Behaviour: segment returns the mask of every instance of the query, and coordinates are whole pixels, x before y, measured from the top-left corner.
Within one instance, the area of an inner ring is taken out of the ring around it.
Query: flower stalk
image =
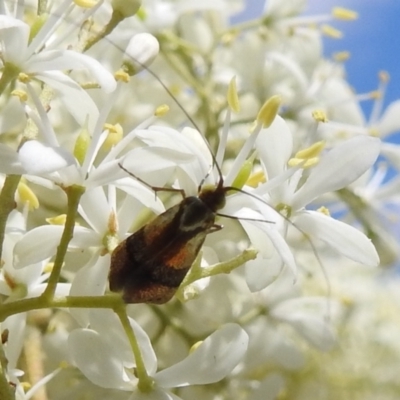
[[[81,196],[82,196],[86,188],[76,185],[74,185],[66,189],[68,201],[68,205],[66,221],[60,243],[58,247],[52,271],[48,281],[47,287],[42,295],[43,298],[52,299],[54,296],[64,260],[68,247],[69,243],[72,239],[75,225],[77,212]]]
[[[8,175],[5,180],[3,187],[0,194],[0,261],[2,256],[2,249],[3,245],[6,226],[9,214],[15,209],[15,201],[14,199],[21,177],[20,175]]]
[[[151,391],[154,385],[154,381],[147,373],[144,363],[143,359],[137,339],[134,331],[129,321],[129,319],[126,313],[126,308],[125,304],[115,308],[114,310],[120,320],[129,342],[135,359],[136,365],[136,373],[138,377],[139,381],[138,386],[139,390],[143,392],[147,392]]]

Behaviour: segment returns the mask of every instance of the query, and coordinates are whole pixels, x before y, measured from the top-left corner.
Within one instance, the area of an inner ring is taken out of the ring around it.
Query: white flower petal
[[[67,296],[70,292],[71,284],[69,283],[57,283],[56,289],[55,292],[55,297],[63,297]],[[41,284],[34,286],[34,287],[29,293],[29,297],[37,297],[41,295],[45,290],[47,286],[47,283],[41,283]],[[44,275],[42,275],[43,279]]]
[[[99,116],[99,112],[97,106],[87,92],[82,87],[69,77],[60,71],[46,71],[48,72],[43,72],[37,75],[39,79],[48,84],[55,92],[57,96],[64,104],[70,113],[75,119],[80,126],[87,126],[89,131],[93,132],[94,129]]]
[[[68,339],[69,353],[72,361],[90,381],[99,386],[105,388],[128,390],[132,389],[134,385],[128,378],[124,371],[122,362],[116,357],[112,348],[102,339],[101,335],[93,330],[85,329],[78,329],[71,332]]]
[[[248,400],[276,400],[283,389],[285,382],[284,378],[280,375],[276,373],[273,373],[269,375],[268,374],[267,378],[262,381],[256,391],[251,394]]]
[[[391,103],[390,103],[388,107],[386,108],[384,113],[377,127],[379,134],[383,137],[396,132],[400,130],[400,121],[399,117],[400,113],[400,100],[397,100]]]
[[[182,361],[156,374],[155,379],[158,384],[163,387],[176,387],[197,384],[207,384],[217,382],[226,377],[241,360],[245,353],[247,348],[249,339],[247,334],[238,324],[226,324],[211,335],[195,350],[187,357]]]
[[[71,165],[75,164],[75,159],[68,151],[60,147],[50,146],[35,140],[29,140],[22,145],[19,151],[19,159],[26,172],[33,175],[38,175],[53,172]]]
[[[112,74],[105,69],[95,58],[70,50],[49,50],[32,56],[27,66],[29,72],[34,73],[41,73],[49,71],[76,69],[87,69],[94,77],[105,92],[110,93],[116,89],[116,82]]]
[[[15,268],[20,268],[42,261],[55,255],[58,244],[59,245],[64,226],[54,225],[45,225],[33,229],[25,234],[16,244],[14,248],[14,264]],[[84,248],[92,245],[97,244],[97,237],[93,235],[93,231],[83,227],[75,226],[74,231],[74,236],[70,243],[70,248]]]
[[[275,253],[275,256],[267,259],[259,256],[254,260],[248,261],[246,264],[245,269],[246,275],[245,273],[246,282],[251,292],[256,292],[261,290],[265,288],[275,281],[279,275],[282,270],[283,264],[281,259],[277,253]]]
[[[338,145],[321,158],[320,162],[311,172],[308,178],[302,187],[293,195],[292,207],[295,209],[300,209],[320,195],[324,193],[340,189],[348,185],[358,178],[374,164],[380,152],[380,139],[368,136],[358,135]]]
[[[6,104],[2,105],[2,112],[0,116],[0,134],[8,133],[15,134],[19,134],[24,128],[27,122],[27,118],[22,104],[16,96],[12,96],[11,98],[8,98]]]
[[[79,211],[82,216],[85,220],[95,231],[101,235],[105,234],[107,230],[107,226],[109,218],[111,211],[111,209],[104,191],[103,187],[98,187],[89,189],[87,189],[81,198]]]
[[[70,249],[84,249],[90,247],[96,247],[103,246],[101,242],[102,238],[97,233],[92,230],[88,228],[76,225],[74,228],[74,233],[68,247]]]
[[[8,317],[5,321],[1,323],[1,331],[4,332],[7,328],[9,332],[9,336],[7,344],[4,348],[5,353],[8,364],[7,366],[9,370],[17,367],[17,363],[20,357],[21,353],[24,343],[24,339],[26,332],[26,313],[19,314],[15,314]]]
[[[16,244],[14,248],[14,264],[15,268],[22,268],[54,256],[57,247],[60,241],[64,226],[50,225],[48,226],[41,226],[33,229],[25,234]]]
[[[94,329],[101,335],[103,339],[112,344],[115,356],[123,362],[126,367],[131,368],[136,365],[130,345],[127,339],[127,337],[117,316],[112,310],[91,310],[90,315],[90,326]],[[141,353],[146,370],[149,375],[153,375],[157,369],[157,358],[149,338],[147,334],[136,321],[131,318],[129,318],[130,323],[135,333],[136,338],[139,345]]]
[[[276,252],[278,253],[281,259],[294,275],[294,282],[297,274],[297,268],[295,260],[289,246],[285,240],[275,227],[263,222],[254,221],[250,222],[244,220],[240,222],[247,233],[252,244],[265,258],[269,258]],[[270,241],[273,247],[271,252]],[[269,250],[269,254],[265,252]]]
[[[271,310],[271,316],[280,320],[288,323],[302,336],[313,345],[321,350],[326,351],[332,348],[335,342],[335,335],[334,335],[328,313],[328,299],[321,297],[303,297],[301,298],[290,299],[280,303],[279,305]]]
[[[22,67],[21,62],[22,64],[26,55],[26,51],[28,43],[30,31],[30,27],[21,21],[5,15],[0,15],[0,37],[2,53],[2,60]]]
[[[104,294],[107,284],[107,280],[110,263],[110,256],[99,257],[96,253],[88,264],[87,264],[77,272],[72,282],[69,294],[72,296],[99,296]],[[89,320],[89,309],[76,309],[78,308],[70,310],[71,315],[84,327],[88,326]]]
[[[390,163],[398,169],[400,170],[400,147],[398,144],[388,143],[382,143],[382,145],[381,154],[388,159]]]
[[[158,214],[164,212],[165,208],[163,204],[156,194],[153,190],[145,186],[134,178],[133,177],[129,178],[120,179],[115,182],[115,186],[130,195],[136,200],[151,210]]]
[[[379,257],[375,248],[370,239],[365,236],[364,234],[353,227],[345,223],[315,211],[306,211],[298,214],[296,218],[296,225],[305,232],[316,238],[323,240],[336,250],[342,255],[362,264],[369,266],[377,266],[379,263]]]

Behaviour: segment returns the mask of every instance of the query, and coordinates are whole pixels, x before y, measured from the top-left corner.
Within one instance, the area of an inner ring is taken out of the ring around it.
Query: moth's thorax
[[[209,207],[200,197],[191,196],[186,198],[181,202],[180,213],[180,223],[179,227],[182,231],[189,232],[199,230],[206,230],[214,224],[215,219],[215,215],[214,210]]]

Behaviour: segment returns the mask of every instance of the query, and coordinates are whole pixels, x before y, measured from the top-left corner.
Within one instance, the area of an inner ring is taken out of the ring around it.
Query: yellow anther
[[[302,160],[311,158],[318,157],[321,152],[324,148],[325,146],[325,142],[323,141],[319,141],[307,148],[299,151],[295,154],[295,158],[302,159]]]
[[[51,273],[54,267],[54,262],[51,262],[47,263],[44,267],[43,272],[46,273]]]
[[[91,138],[89,133],[86,127],[84,127],[80,132],[76,140],[73,153],[80,165],[83,165],[83,163],[85,159],[86,153],[90,144]]]
[[[39,201],[36,195],[35,194],[29,187],[26,183],[22,182],[20,182],[18,186],[18,194],[21,201],[24,204],[28,203],[29,209],[31,211],[38,208],[39,206]]]
[[[390,76],[388,72],[386,71],[380,71],[378,77],[379,75],[379,78],[382,83],[386,83],[390,80]]]
[[[253,163],[254,159],[247,159],[241,167],[239,171],[232,184],[233,187],[241,189],[247,182],[250,176],[251,172],[253,168]]]
[[[288,162],[288,166],[293,167],[299,166],[300,164],[303,169],[309,168],[315,165],[319,162],[319,157],[307,158],[309,159],[298,158],[294,157],[296,158],[291,158]]]
[[[347,61],[350,57],[351,56],[350,52],[346,51],[340,51],[342,52],[337,52],[333,54],[333,59],[338,62],[342,62]]]
[[[66,214],[61,214],[59,215],[54,217],[46,218],[46,222],[49,224],[54,225],[65,225],[66,219]]]
[[[121,125],[119,124],[114,124],[116,125],[106,123],[104,126],[104,129],[108,130],[108,134],[102,146],[102,150],[108,151],[109,150],[122,140],[123,136],[123,129]]]
[[[26,102],[28,98],[28,96],[26,92],[22,90],[16,89],[12,91],[11,94],[12,95],[16,97],[18,97],[21,102]]]
[[[323,206],[321,207],[316,211],[323,214],[327,216],[331,216],[330,215],[329,209]]]
[[[343,37],[343,33],[337,29],[329,25],[322,25],[321,28],[322,33],[329,37],[330,37],[334,39],[340,39]]]
[[[60,362],[59,367],[59,368],[64,369],[69,368],[71,365],[66,361],[64,360]]]
[[[249,178],[246,183],[247,185],[252,187],[256,187],[261,183],[262,183],[266,182],[266,178],[264,172],[261,170],[252,174]]]
[[[158,106],[155,111],[154,114],[156,117],[162,117],[166,115],[169,111],[170,109],[168,105],[164,104],[159,106]]]
[[[119,70],[115,72],[114,76],[117,81],[121,81],[127,83],[130,81],[130,77],[129,74],[122,69],[119,69]]]
[[[148,14],[143,6],[141,6],[138,11],[137,10],[136,16],[139,20],[144,21],[147,19]]]
[[[189,354],[193,353],[196,349],[197,351],[197,347],[198,349],[199,347],[203,342],[204,341],[199,341],[197,342],[193,345],[192,346],[189,351]]]
[[[306,159],[308,160],[304,163],[303,167],[304,169],[313,167],[314,166],[319,163],[319,157],[313,157],[313,158]]]
[[[227,46],[233,43],[236,38],[237,38],[238,34],[239,33],[235,30],[231,30],[222,35],[221,39],[220,37],[220,41],[223,45]]]
[[[382,98],[382,93],[378,90],[374,90],[376,91],[371,91],[369,94],[372,99],[378,100]]]
[[[181,95],[182,89],[181,85],[177,84],[171,84],[169,87],[170,92],[175,96],[178,96],[180,93]]]
[[[358,17],[358,13],[352,10],[340,7],[334,7],[332,10],[332,15],[336,18],[342,20],[349,21],[356,20]]]
[[[18,79],[20,82],[27,83],[31,81],[31,77],[28,74],[21,72],[18,75]]]
[[[351,307],[355,304],[353,299],[349,297],[345,296],[341,296],[340,298],[340,302],[346,307]]]
[[[82,8],[86,8],[89,9],[94,7],[97,3],[97,1],[95,0],[74,0],[75,5],[76,5]]]
[[[227,95],[227,100],[231,110],[237,113],[240,111],[240,106],[239,101],[236,84],[236,77],[234,76],[231,80],[229,84]]]
[[[368,131],[370,136],[375,137],[380,137],[380,134],[378,129],[374,127],[373,128],[371,127]]]
[[[31,20],[30,25],[29,41],[30,43],[35,36],[36,36],[43,26],[48,19],[49,15],[50,14],[44,13],[40,14],[42,15],[36,15],[32,21]]]
[[[328,120],[326,114],[323,110],[314,110],[312,113],[312,117],[313,117],[315,121],[319,122],[323,122],[324,123],[328,122]]]
[[[257,116],[257,121],[262,124],[264,128],[268,128],[271,125],[275,118],[278,112],[280,106],[282,102],[281,97],[277,95],[274,95],[266,101],[260,110]]]
[[[25,393],[26,392],[33,386],[29,383],[29,382],[24,381],[20,383],[22,384],[21,385]]]

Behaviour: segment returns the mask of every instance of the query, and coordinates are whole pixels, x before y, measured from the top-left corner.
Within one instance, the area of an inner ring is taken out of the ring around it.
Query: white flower
[[[335,147],[327,153],[322,155],[319,163],[314,167],[301,185],[299,186],[304,170],[298,167],[288,170],[287,166],[292,150],[292,137],[286,123],[278,116],[271,127],[262,131],[257,142],[257,147],[264,167],[268,182],[259,186],[253,193],[259,195],[263,195],[271,206],[289,210],[288,215],[293,224],[300,228],[302,232],[310,235],[311,240],[318,238],[326,242],[340,253],[356,261],[369,265],[377,265],[379,260],[376,250],[366,236],[354,228],[334,219],[304,209],[307,205],[323,194],[345,187],[357,179],[369,168],[373,165],[379,154],[380,143],[378,139],[365,136],[359,136],[351,139]],[[263,253],[264,257],[253,262],[249,262],[247,280],[252,290],[258,290],[265,286],[279,274],[282,264],[277,262],[276,257]],[[269,227],[265,224],[258,224],[256,234],[271,238]],[[267,265],[273,270],[272,276],[264,272]],[[282,251],[281,257],[287,265],[288,255],[284,260]],[[252,235],[245,223],[244,228]]]
[[[146,395],[142,394],[143,398],[157,398],[163,391],[166,396],[170,395],[167,389],[183,386],[218,382],[228,375],[241,360],[247,348],[248,342],[248,335],[237,324],[226,324],[203,341],[193,352],[180,362],[157,373],[157,360],[147,335],[134,320],[129,319],[139,344],[147,373],[154,379],[156,386],[153,391]],[[127,339],[115,314],[111,311],[90,311],[90,323],[91,329],[78,329],[73,331],[68,338],[71,360],[83,373],[90,380],[101,387],[118,389],[136,392],[136,387],[138,380],[129,370],[136,365]]]
[[[14,210],[10,215],[6,234],[4,240],[2,258],[3,263],[0,278],[0,293],[4,295],[8,296],[9,300],[16,300],[22,298],[39,296],[44,290],[46,286],[44,283],[50,274],[44,272],[44,268],[48,260],[45,256],[35,259],[34,255],[25,250],[18,252],[18,244],[23,237],[26,231],[26,214],[25,216]],[[57,295],[67,294],[69,289],[69,284],[60,284],[57,288]],[[19,254],[24,262],[20,263],[15,257],[15,252]],[[35,242],[30,245],[35,248],[36,242],[31,236],[29,240]],[[27,267],[23,269],[19,268]]]
[[[0,15],[0,35],[2,55],[2,60],[5,65],[12,65],[21,72],[47,83],[59,95],[60,99],[64,101],[67,108],[79,124],[83,125],[88,115],[92,114],[94,110],[94,102],[85,90],[77,83],[62,71],[71,69],[76,70],[85,69],[97,79],[101,87],[108,93],[115,91],[116,83],[112,75],[95,59],[86,55],[70,50],[49,50],[36,46],[41,46],[45,43],[39,41],[42,37],[29,41],[30,27],[23,22],[10,16]],[[50,30],[50,26],[45,27]]]

